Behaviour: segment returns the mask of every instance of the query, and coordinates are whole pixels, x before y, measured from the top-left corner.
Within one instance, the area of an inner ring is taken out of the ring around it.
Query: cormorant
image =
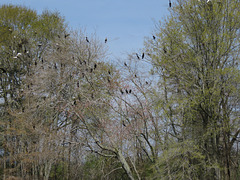
[[[89,43],[88,37],[86,37],[86,42]]]
[[[136,52],[136,55],[138,59],[139,61],[140,59],[140,58],[138,54]]]

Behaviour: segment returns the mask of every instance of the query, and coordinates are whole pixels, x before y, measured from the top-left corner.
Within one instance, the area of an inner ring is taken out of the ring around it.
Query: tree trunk
[[[118,160],[121,162],[123,168],[127,174],[130,179],[130,180],[134,180],[134,178],[132,174],[132,172],[128,164],[121,151],[122,150],[118,150],[117,153]]]

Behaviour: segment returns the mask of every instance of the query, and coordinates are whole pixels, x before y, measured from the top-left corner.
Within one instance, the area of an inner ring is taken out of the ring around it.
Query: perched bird
[[[88,37],[86,37],[86,42],[89,43]]]
[[[138,54],[136,52],[137,59],[140,60],[140,58]]]
[[[153,40],[157,39],[156,38],[153,34]]]
[[[105,38],[105,43],[107,43],[107,38]]]
[[[130,89],[129,92],[130,93],[133,91]]]
[[[169,6],[171,9],[171,0],[169,0]]]
[[[64,38],[65,37],[66,38],[71,35],[69,34],[65,34]]]
[[[4,73],[6,73],[6,70],[4,68],[0,68],[0,70]]]
[[[146,84],[148,84],[148,81],[146,81]]]
[[[127,67],[126,61],[125,63],[124,61],[124,65]]]
[[[16,58],[15,59],[20,57],[22,54],[23,53],[16,53],[18,54],[14,57],[12,58]]]
[[[142,53],[142,60],[144,57],[144,53]]]
[[[163,48],[164,53],[166,54],[167,52],[165,45]]]
[[[79,89],[79,82],[77,82],[77,86]]]
[[[129,93],[127,89],[124,91],[128,94]]]
[[[97,64],[94,64],[94,69],[98,68],[97,67]]]
[[[110,69],[109,71],[108,69],[108,74],[111,75]]]
[[[123,89],[120,89],[121,94],[123,94],[125,93],[121,90]]]

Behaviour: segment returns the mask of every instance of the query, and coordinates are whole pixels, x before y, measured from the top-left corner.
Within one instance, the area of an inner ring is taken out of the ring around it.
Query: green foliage
[[[239,20],[239,4],[236,0],[225,1],[227,0],[205,2],[207,1],[179,0],[177,4],[172,8],[171,13],[163,25],[159,25],[156,31],[156,40],[150,40],[146,45],[151,58],[150,61],[153,65],[155,72],[160,75],[159,82],[162,86],[162,90],[161,95],[163,107],[168,118],[173,137],[178,141],[188,142],[190,140],[199,151],[199,153],[205,157],[205,164],[202,164],[203,171],[198,167],[195,171],[199,174],[211,172],[209,176],[212,178],[217,177],[230,176],[229,172],[227,176],[226,173],[230,168],[229,162],[230,157],[229,150],[233,148],[232,143],[235,142],[229,134],[238,134],[239,126],[233,122],[237,117],[238,112],[239,86],[240,71],[239,70],[239,31],[240,27]],[[190,173],[187,178],[193,177]],[[171,150],[166,152],[171,154]],[[216,169],[212,170],[213,165]],[[175,173],[173,171],[169,176]],[[204,177],[200,175],[198,178]],[[170,157],[170,163],[172,162]]]

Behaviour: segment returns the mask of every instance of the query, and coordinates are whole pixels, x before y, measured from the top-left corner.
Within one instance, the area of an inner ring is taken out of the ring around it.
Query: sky
[[[168,0],[0,0],[0,5],[6,4],[23,5],[32,9],[36,10],[39,14],[46,9],[54,11],[59,11],[62,16],[63,16],[70,27],[74,29],[85,29],[87,34],[92,35],[90,34],[96,33],[97,37],[104,42],[106,36],[108,40],[107,44],[111,57],[122,58],[128,53],[134,52],[144,47],[144,38],[153,36],[155,22],[162,20],[168,15]]]

